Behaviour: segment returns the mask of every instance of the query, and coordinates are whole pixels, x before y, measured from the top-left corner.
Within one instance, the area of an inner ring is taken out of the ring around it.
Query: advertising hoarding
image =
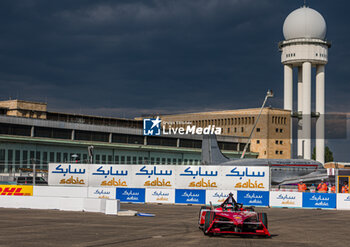
[[[320,193],[303,193],[303,207],[306,208],[319,208],[332,209],[336,208],[336,194]]]
[[[267,191],[238,191],[237,194],[237,201],[238,203],[242,203],[243,205],[260,206],[268,206],[269,204],[269,192]]]
[[[284,207],[301,208],[302,206],[302,193],[300,192],[293,192],[275,191],[271,191],[270,194],[270,206],[275,207]]]
[[[146,189],[146,202],[149,203],[175,203],[175,189]]]

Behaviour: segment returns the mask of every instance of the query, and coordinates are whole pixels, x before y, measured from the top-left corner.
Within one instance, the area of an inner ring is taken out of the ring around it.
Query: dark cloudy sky
[[[123,117],[131,117],[152,113],[166,113],[259,107],[268,88],[273,89],[277,96],[268,103],[275,107],[282,107],[283,95],[283,70],[277,45],[283,38],[282,31],[283,21],[290,12],[304,4],[302,0],[137,0],[100,1],[62,0],[58,1],[36,0],[0,0],[0,99],[15,98],[48,102],[48,110]],[[346,49],[350,39],[349,25],[350,21],[350,1],[309,0],[307,4],[321,13],[327,21],[327,38],[333,45],[329,53],[329,63],[326,68],[326,111],[331,112],[349,112],[349,102],[350,49]]]

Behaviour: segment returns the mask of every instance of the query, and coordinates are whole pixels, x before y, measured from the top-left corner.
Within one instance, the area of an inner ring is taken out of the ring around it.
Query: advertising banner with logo
[[[221,183],[220,184],[220,188],[225,189],[243,190],[248,191],[246,190],[257,191],[269,191],[269,181],[270,183],[269,174],[269,167],[249,166],[220,166],[220,172],[221,176],[220,179]]]
[[[116,199],[118,199],[122,202],[145,203],[145,189],[143,188],[116,188]]]
[[[220,177],[221,177],[220,173],[219,166],[176,166],[177,170],[176,179],[176,188],[189,189],[215,189],[220,188]]]
[[[175,203],[175,189],[146,189],[146,202],[149,203]]]
[[[116,188],[106,187],[89,187],[88,190],[88,197],[93,198],[110,199],[116,199]]]
[[[275,207],[286,207],[301,208],[302,206],[302,193],[300,192],[291,192],[275,191],[271,191],[270,194],[270,206]]]
[[[325,208],[332,209],[336,208],[336,194],[320,193],[303,193],[303,207],[306,208]]]
[[[132,165],[132,187],[147,188],[162,188],[166,189],[175,188],[175,180],[176,166],[162,165]]]
[[[269,191],[269,167],[227,166],[185,166],[163,165],[107,165],[85,164],[63,164],[51,163],[49,166],[49,185],[72,186],[111,187],[151,188],[166,189],[199,189],[238,190]]]
[[[89,169],[89,186],[98,187],[126,187],[131,186],[132,170],[132,165],[88,165]]]
[[[210,204],[211,201],[212,205],[219,205],[223,203],[227,198],[229,195],[229,193],[232,193],[235,200],[237,201],[237,191],[231,190],[206,190],[206,204]]]
[[[237,200],[238,203],[242,203],[243,205],[262,206],[268,206],[269,204],[269,192],[267,191],[238,191],[237,196],[238,199]]]
[[[337,209],[346,210],[350,210],[350,194],[348,193],[338,193],[337,196]]]
[[[68,186],[88,186],[89,165],[87,164],[73,164],[75,163],[69,164],[51,163],[49,164],[48,183],[49,185]]]
[[[204,190],[196,190],[180,189],[176,189],[175,192],[175,203],[182,204],[205,204],[206,202],[206,191]]]
[[[0,196],[33,196],[33,186],[25,185],[0,185]]]

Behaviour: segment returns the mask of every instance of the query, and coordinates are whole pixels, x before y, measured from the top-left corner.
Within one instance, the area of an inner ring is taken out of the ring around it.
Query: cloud
[[[282,40],[282,25],[286,16],[299,5],[294,2],[271,0],[199,0],[195,1],[179,0],[140,0],[96,1],[76,0],[46,1],[42,0],[20,1],[0,1],[0,81],[1,99],[10,97],[48,102],[49,108],[64,111],[81,108],[87,114],[105,115],[110,114],[116,117],[124,113],[131,117],[150,112],[177,112],[200,111],[208,109],[227,109],[259,107],[267,89],[274,89],[276,97],[267,103],[275,107],[283,107],[283,67],[280,62],[280,54],[277,48],[278,41]],[[349,52],[346,47],[350,35],[346,28],[350,17],[344,10],[350,4],[344,0],[331,5],[326,1],[319,1],[312,6],[325,16],[328,27],[328,36],[332,41],[333,45],[329,53],[329,63],[326,67],[326,87],[327,111],[348,111],[350,86],[348,82]]]

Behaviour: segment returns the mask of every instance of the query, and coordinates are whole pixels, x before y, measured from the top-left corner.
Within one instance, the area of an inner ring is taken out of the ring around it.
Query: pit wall
[[[50,201],[58,197],[69,201],[69,198],[88,198],[118,200],[121,202],[136,203],[190,204],[198,204],[202,205],[207,204],[219,205],[225,200],[231,191],[238,202],[246,205],[267,207],[268,206],[273,207],[302,208],[338,209],[343,210],[350,210],[350,194],[320,193],[307,193],[283,191],[248,191],[214,190],[180,189],[133,188],[111,187],[80,187],[30,186],[17,186],[6,189],[6,184],[0,187],[0,208],[1,202],[6,197],[40,197],[43,205],[50,204]],[[27,192],[21,194],[21,190]]]

